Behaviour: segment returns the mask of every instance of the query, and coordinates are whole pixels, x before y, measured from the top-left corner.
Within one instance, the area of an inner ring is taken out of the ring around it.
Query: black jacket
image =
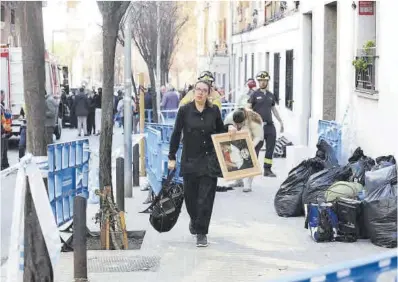
[[[170,140],[169,160],[176,160],[176,153],[179,147],[182,132],[183,134],[183,144],[181,160],[181,167],[180,174],[183,175],[189,174],[202,175],[209,175],[209,160],[214,157],[215,151],[211,136],[213,134],[226,132],[221,116],[220,110],[217,106],[207,107],[201,113],[196,109],[195,102],[192,102],[180,107],[177,115],[173,133]]]
[[[75,115],[79,117],[80,116],[88,116],[89,111],[89,107],[87,95],[83,93],[78,93],[80,94],[76,95],[74,102]]]

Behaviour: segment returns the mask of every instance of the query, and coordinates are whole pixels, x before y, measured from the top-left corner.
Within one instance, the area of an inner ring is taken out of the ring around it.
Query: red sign
[[[359,15],[374,15],[374,1],[359,1]]]

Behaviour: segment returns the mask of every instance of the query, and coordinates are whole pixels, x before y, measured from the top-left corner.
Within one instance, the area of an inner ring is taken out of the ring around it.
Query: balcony
[[[377,93],[376,84],[376,60],[379,58],[376,54],[376,47],[370,47],[372,48],[358,49],[357,51],[357,55],[354,59],[353,64],[355,68],[355,86],[356,90],[360,92],[364,92],[368,94],[373,94]]]
[[[214,46],[213,56],[229,57],[228,56],[228,45],[224,42],[223,42],[219,44],[215,43]]]
[[[293,1],[292,5],[287,5],[287,1],[267,1],[265,5],[265,10],[261,11],[264,13],[264,19],[259,22],[259,13],[257,9],[254,9],[250,19],[243,18],[242,12],[238,7],[238,15],[239,19],[234,24],[239,26],[239,22],[246,21],[246,26],[240,29],[240,30],[235,27],[234,26],[233,35],[236,35],[251,31],[259,27],[269,25],[295,13],[299,10],[299,1]]]

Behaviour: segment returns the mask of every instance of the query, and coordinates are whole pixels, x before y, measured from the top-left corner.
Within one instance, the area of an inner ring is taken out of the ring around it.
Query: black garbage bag
[[[365,188],[368,195],[370,194],[377,189],[385,187],[397,181],[397,178],[396,165],[389,165],[391,166],[384,167],[377,170],[375,170],[369,171],[365,173]]]
[[[316,146],[317,146],[316,158],[317,157],[318,157],[323,160],[324,160],[326,169],[327,168],[329,168],[340,165],[338,163],[336,153],[331,145],[325,140],[324,139],[320,139]]]
[[[396,164],[396,160],[395,160],[394,156],[390,155],[386,156],[381,156],[377,158],[376,159],[376,165],[371,169],[373,170],[377,170],[386,167],[391,166]]]
[[[161,233],[170,231],[175,225],[179,217],[181,210],[184,198],[183,185],[179,184],[172,180],[175,174],[175,169],[170,174],[169,172],[167,179],[163,182],[161,190],[159,194],[154,200],[150,206],[144,211],[141,213],[150,213],[149,219],[150,223],[154,229]]]
[[[382,185],[369,194],[363,201],[364,217],[364,222],[366,230],[372,243],[378,246],[389,248],[393,248],[397,247],[397,182],[396,167],[391,165],[390,169],[396,172],[390,174],[390,182],[382,187]]]
[[[308,180],[311,175],[324,169],[324,161],[316,157],[304,161],[290,171],[287,178],[281,185],[280,189],[278,190],[274,199],[274,206],[276,211],[279,216],[284,217],[289,217],[300,216],[304,215],[304,208],[302,202],[302,194],[306,184]]]
[[[354,152],[352,156],[349,159],[350,166],[352,171],[352,175],[349,181],[361,183],[363,185],[365,185],[365,172],[373,170],[372,169],[376,164],[375,162],[372,158],[365,156],[363,152],[359,146]]]
[[[341,181],[348,181],[352,174],[351,167],[348,165],[343,167],[334,167],[325,169],[319,172],[312,175],[307,182],[306,186],[303,193],[302,200],[303,204],[307,204],[312,203],[316,204],[320,201],[323,202],[324,200],[325,192],[330,186],[336,182]]]

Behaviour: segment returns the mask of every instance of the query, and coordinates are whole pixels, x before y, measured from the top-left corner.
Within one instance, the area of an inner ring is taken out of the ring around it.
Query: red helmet
[[[256,83],[255,80],[250,80],[247,82],[247,86],[250,88],[248,89],[252,89],[256,87]]]

